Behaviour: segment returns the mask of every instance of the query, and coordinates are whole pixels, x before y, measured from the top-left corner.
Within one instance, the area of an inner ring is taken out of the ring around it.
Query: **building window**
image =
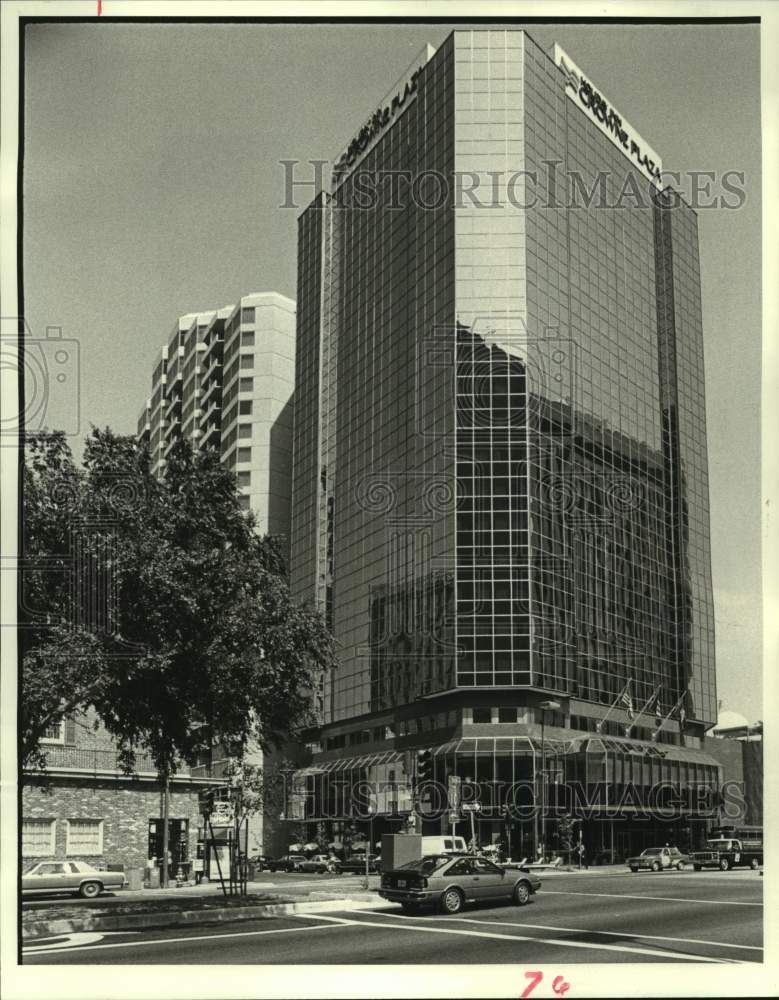
[[[243,307],[241,310],[241,323],[254,323],[255,319],[255,311],[254,307]]]
[[[253,408],[253,400],[239,400],[239,409],[238,411],[240,415],[251,415]]]
[[[248,353],[246,354],[240,354],[240,367],[243,369],[249,369],[254,367],[254,353]]]
[[[251,484],[251,473],[248,469],[244,471],[239,471],[237,474],[237,482],[239,487],[249,487]]]
[[[241,335],[241,346],[255,346],[255,335],[254,331],[243,331]]]
[[[49,725],[44,732],[44,734],[41,738],[41,742],[50,743],[63,744],[65,739],[65,721],[63,719],[58,722]]]
[[[250,509],[250,497],[247,495],[240,495],[238,499],[239,503],[239,508],[244,511]]]
[[[252,436],[252,424],[238,424],[238,437],[243,439],[248,438]]]
[[[251,462],[251,457],[252,449],[249,447],[243,447],[238,449],[237,460],[238,463],[242,463]]]
[[[516,723],[518,715],[516,707],[500,707],[498,710],[498,723]]]
[[[490,723],[492,716],[492,708],[477,707],[473,707],[473,724],[486,723]]]
[[[239,392],[253,392],[253,378],[249,377],[244,377],[239,380]]]
[[[103,855],[103,820],[94,820],[72,819],[67,821],[66,854],[73,855]]]
[[[55,854],[56,821],[52,819],[30,819],[24,818],[22,822],[22,857],[43,857]]]

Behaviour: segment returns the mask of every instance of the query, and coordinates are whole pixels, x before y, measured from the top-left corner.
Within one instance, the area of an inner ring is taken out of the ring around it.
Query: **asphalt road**
[[[561,963],[711,962],[762,962],[762,879],[730,873],[681,873],[607,876],[559,875],[546,877],[539,893],[528,906],[492,905],[469,907],[457,917],[436,914],[404,915],[397,906],[380,901],[374,910],[343,910],[253,921],[224,926],[180,928],[138,932],[86,933],[31,942],[23,952],[23,964],[398,964]]]

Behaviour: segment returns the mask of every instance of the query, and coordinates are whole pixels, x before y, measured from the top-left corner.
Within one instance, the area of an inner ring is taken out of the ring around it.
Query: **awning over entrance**
[[[331,773],[346,770],[357,770],[381,764],[394,763],[401,760],[403,755],[398,751],[385,751],[379,753],[340,759],[322,763],[315,767],[307,770],[312,774]],[[295,772],[299,775],[303,772]]]
[[[450,754],[499,756],[524,755],[541,751],[541,739],[529,736],[517,737],[480,737],[459,739],[433,748],[433,757]],[[543,742],[547,754],[571,754],[580,751],[583,740],[579,739],[564,740],[548,739]]]

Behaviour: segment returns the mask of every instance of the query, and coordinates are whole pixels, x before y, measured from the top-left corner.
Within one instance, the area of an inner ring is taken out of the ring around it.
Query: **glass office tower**
[[[523,30],[455,30],[438,50],[424,49],[338,160],[331,187],[300,216],[291,578],[294,593],[324,609],[338,642],[339,665],[321,684],[311,767],[298,775],[295,818],[330,823],[335,842],[349,830],[351,784],[368,782],[381,828],[397,829],[407,807],[415,749],[431,748],[436,779],[494,782],[581,780],[585,785],[638,786],[640,814],[654,783],[715,787],[718,766],[700,750],[703,732],[716,718],[700,282],[696,214],[657,182],[659,160],[559,49],[547,54]],[[538,842],[538,829],[490,811],[483,795],[479,838]],[[641,845],[640,827],[615,829],[596,818],[591,837],[614,854]],[[679,838],[690,839],[692,812],[681,808]],[[448,829],[445,815],[427,821],[426,829]],[[347,791],[334,797],[333,774]]]

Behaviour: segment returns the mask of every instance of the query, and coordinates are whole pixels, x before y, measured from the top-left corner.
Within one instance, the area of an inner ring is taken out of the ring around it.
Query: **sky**
[[[274,290],[295,299],[297,210],[284,207],[283,160],[334,160],[425,42],[438,46],[455,24],[114,24],[104,21],[79,24],[34,24],[26,28],[23,264],[26,320],[46,357],[52,358],[54,329],[60,327],[70,369],[61,386],[51,385],[46,419],[72,432],[75,451],[91,423],[132,434],[149,391],[152,362],[180,314],[224,306],[251,292]],[[520,22],[546,50],[557,40],[605,96],[660,155],[665,170],[744,171],[747,198],[740,210],[711,209],[698,212],[702,280],[718,684],[722,708],[762,719],[761,537],[760,533],[761,217],[760,51],[758,25],[537,25]],[[300,191],[301,208],[312,192]]]

